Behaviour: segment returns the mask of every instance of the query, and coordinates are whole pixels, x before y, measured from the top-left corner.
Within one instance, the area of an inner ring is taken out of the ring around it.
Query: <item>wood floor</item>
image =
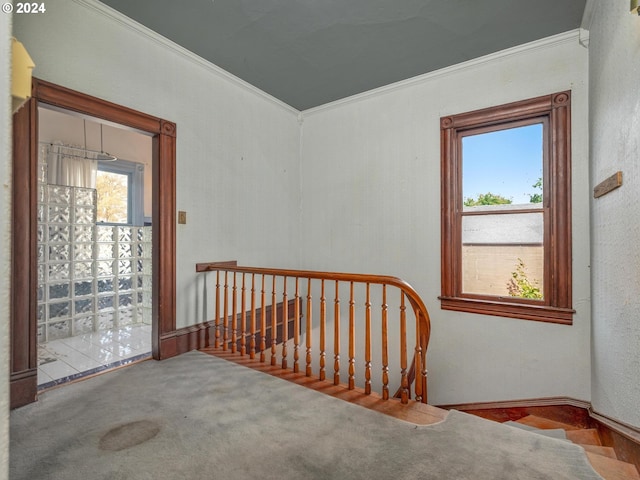
[[[308,377],[303,373],[294,373],[290,370],[260,362],[259,360],[251,360],[248,355],[242,356],[238,354],[211,348],[205,348],[200,351],[295,383],[300,385],[391,416],[420,425],[429,425],[443,421],[448,414],[447,410],[421,403],[411,402],[407,405],[402,405],[398,399],[383,400],[378,393],[365,394],[363,389],[357,388],[349,390],[346,385],[335,385],[331,382],[320,380],[314,377]],[[583,447],[594,469],[606,480],[640,480],[640,476],[634,465],[618,460],[613,448],[603,446],[597,430],[572,425],[533,415],[529,415],[514,422],[531,428],[543,430],[564,430],[567,439]]]

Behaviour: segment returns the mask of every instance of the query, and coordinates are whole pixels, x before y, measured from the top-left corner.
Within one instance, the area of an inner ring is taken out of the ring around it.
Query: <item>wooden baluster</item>
[[[306,376],[312,376],[312,368],[311,364],[312,360],[312,310],[311,277],[308,280],[307,294],[306,317],[306,330],[305,334],[306,340]]]
[[[215,309],[215,331],[214,348],[216,349],[220,348],[220,272],[218,269],[216,272],[216,286]]]
[[[271,314],[271,365],[274,366],[276,365],[276,352],[277,338],[276,340],[277,332],[277,318],[276,279],[276,275],[273,275],[272,293]]]
[[[264,363],[266,359],[265,357],[266,353],[266,306],[265,302],[266,298],[265,287],[265,274],[262,274],[261,289],[261,308],[260,331],[260,362]]]
[[[282,314],[282,369],[287,369],[288,364],[287,359],[287,352],[288,330],[288,308],[287,285],[287,277],[285,276],[283,280],[283,291]]]
[[[368,282],[366,285],[365,320],[365,394],[371,394],[371,312],[370,289],[370,285]]]
[[[299,284],[299,279],[300,278],[296,277],[295,288],[295,294],[294,317],[294,364],[293,369],[294,373],[299,373],[299,355],[300,333],[300,307]]]
[[[237,291],[237,276],[235,271],[233,274],[232,300],[232,307],[231,330],[231,352],[236,354],[237,348]]]
[[[382,306],[382,394],[383,400],[389,400],[389,378],[388,374],[389,370],[388,363],[388,317],[387,319],[388,308],[386,298],[386,285],[383,285],[382,290],[382,295],[383,299]]]
[[[250,338],[250,345],[249,352],[251,360],[255,359],[256,347],[256,309],[255,305],[256,301],[255,278],[255,274],[252,274],[251,281],[251,303]]]
[[[422,402],[422,380],[421,376],[422,370],[422,359],[421,357],[422,349],[420,346],[420,314],[416,311],[416,343],[415,352],[413,356],[413,367],[415,374],[415,385],[413,386],[413,390],[416,398],[416,402]]]
[[[321,282],[320,314],[320,345],[319,376],[320,380],[324,381],[326,377],[325,368],[325,346],[326,324],[326,310],[325,287],[325,283],[324,278]]]
[[[426,374],[422,365],[422,350],[420,334],[420,326],[419,322],[420,320],[419,313],[416,313],[416,337],[415,362],[415,384],[414,388],[415,394],[415,401],[421,403],[423,398],[423,371],[426,376]]]
[[[348,389],[352,391],[355,387],[355,313],[354,290],[354,282],[350,282],[349,318],[349,370]]]
[[[228,347],[228,273],[229,272],[225,271],[224,297],[224,309],[223,307],[224,312],[223,325],[223,350],[226,351]]]
[[[242,276],[241,299],[240,327],[240,353],[243,357],[246,353],[246,295],[245,274],[243,271]]]
[[[401,292],[400,319],[400,347],[401,379],[401,403],[407,404],[410,395],[407,374],[407,362],[406,315],[405,296],[403,292]]]
[[[339,385],[340,381],[340,310],[339,287],[339,282],[335,281],[334,316],[334,385]]]
[[[423,358],[422,359],[422,363],[423,367],[422,374],[423,387],[422,394],[422,403],[428,403],[428,394],[427,381],[428,373],[426,359],[426,354],[428,345],[428,341],[426,336],[421,336],[422,354]]]

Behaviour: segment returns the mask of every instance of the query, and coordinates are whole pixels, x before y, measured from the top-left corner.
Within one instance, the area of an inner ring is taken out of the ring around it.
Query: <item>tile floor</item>
[[[144,324],[123,327],[119,329],[92,333],[53,341],[38,345],[38,388],[43,389],[111,368],[151,356],[151,326]]]

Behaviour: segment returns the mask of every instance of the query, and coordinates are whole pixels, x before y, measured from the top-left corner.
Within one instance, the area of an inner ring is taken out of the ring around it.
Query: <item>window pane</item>
[[[524,205],[529,209],[542,202],[543,152],[543,126],[542,123],[462,137],[463,195],[464,210],[474,207],[482,208],[487,205],[501,204]]]
[[[462,219],[462,244],[496,244],[500,245],[515,244],[532,244],[541,245],[543,241],[544,226],[543,221],[543,212],[537,213],[521,213],[511,214],[507,213],[495,214],[488,213],[481,215],[464,215]],[[510,206],[492,206],[488,212],[507,211]]]
[[[473,294],[516,297],[543,300],[544,259],[543,234],[543,213],[536,213],[471,215],[465,215],[462,219],[462,291],[467,294]]]
[[[116,223],[128,223],[129,175],[102,171],[98,171],[96,183],[97,195],[97,222]]]

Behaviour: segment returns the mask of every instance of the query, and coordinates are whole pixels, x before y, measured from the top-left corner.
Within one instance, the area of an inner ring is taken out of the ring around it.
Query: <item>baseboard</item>
[[[441,405],[438,407],[449,410],[453,409],[461,411],[475,410],[517,408],[557,406],[572,406],[589,410],[591,406],[590,402],[575,399],[568,397],[543,397],[545,398],[524,399],[504,401],[486,402],[481,402],[461,404]]]
[[[213,329],[215,326],[215,322],[207,322],[183,328],[177,331],[175,336],[176,342],[176,354],[178,355],[192,350],[196,350],[208,346],[213,338]]]
[[[634,464],[639,472],[640,470],[640,429],[598,413],[589,408],[589,413],[601,437],[603,444],[614,448],[619,460]]]
[[[13,409],[32,403],[36,400],[37,394],[37,369],[33,369],[11,375],[10,382],[10,408]]]
[[[616,431],[616,432],[634,442],[640,443],[640,429],[602,414],[600,414],[590,409],[590,416],[596,421]]]
[[[442,405],[437,406],[447,410],[454,409],[495,421],[502,422],[509,420],[517,420],[527,415],[536,415],[583,428],[597,428],[604,446],[614,447],[619,460],[634,464],[640,472],[640,429],[617,420],[595,412],[589,402],[568,397],[547,397],[543,398],[503,401]]]
[[[160,341],[162,345],[161,351],[163,359],[182,354],[192,350],[196,350],[208,347],[214,345],[215,337],[215,320],[205,322],[182,328],[161,337]],[[294,334],[295,299],[292,299],[287,302],[289,338]],[[282,329],[283,309],[283,304],[281,302],[276,304],[277,336],[279,337]],[[270,305],[265,307],[265,315],[269,320],[266,330],[266,335],[270,340],[272,306]],[[256,308],[256,317],[260,319],[261,313],[261,308]],[[250,319],[250,312],[245,312],[245,320]],[[242,321],[242,312],[237,315],[238,322]],[[298,310],[302,313],[302,307]]]
[[[159,347],[158,356],[153,356],[158,360],[163,360],[178,355],[176,343],[176,335],[177,331],[173,331],[168,334],[164,334],[160,337],[159,342]]]
[[[507,401],[488,402],[448,405],[441,405],[440,408],[457,410],[476,415],[496,422],[515,421],[529,415],[535,415],[583,428],[589,428],[591,425],[588,411],[591,405],[587,402],[567,397],[544,397],[546,398],[511,400]]]

